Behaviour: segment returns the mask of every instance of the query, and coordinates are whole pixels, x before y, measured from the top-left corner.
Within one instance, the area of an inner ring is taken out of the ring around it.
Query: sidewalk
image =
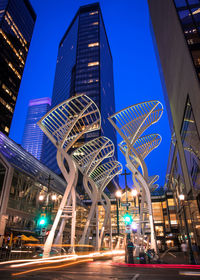
[[[188,253],[187,258],[185,258],[183,252],[168,252],[162,259],[162,263],[171,264],[189,264],[189,255]],[[196,260],[197,264],[199,264],[199,262],[200,261]]]

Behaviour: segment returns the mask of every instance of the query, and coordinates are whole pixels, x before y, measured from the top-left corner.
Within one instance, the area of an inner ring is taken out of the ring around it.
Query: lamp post
[[[136,189],[132,189],[131,193],[134,199],[134,204],[136,208],[136,198],[138,193]]]
[[[190,264],[196,264],[192,248],[190,235],[189,234],[188,224],[186,216],[184,201],[185,201],[185,197],[184,194],[180,194],[179,197],[179,198],[183,211],[184,220],[186,232],[188,241],[189,249],[189,258]]]
[[[121,190],[117,190],[115,194],[116,198],[116,200],[117,204],[116,202],[117,210],[117,233],[119,236],[120,231],[119,226],[119,211],[120,203],[120,199],[122,195],[122,194]]]
[[[120,175],[125,176],[125,186],[126,198],[126,202],[128,206],[128,190],[127,179],[127,175],[131,175],[131,173],[127,173],[125,168],[125,172]],[[128,207],[127,205],[127,209],[128,211]]]

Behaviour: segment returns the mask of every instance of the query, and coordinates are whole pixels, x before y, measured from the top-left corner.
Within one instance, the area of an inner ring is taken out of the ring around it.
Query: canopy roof
[[[6,136],[1,132],[0,133],[0,156],[2,156],[13,168],[18,170],[23,173],[25,173],[29,176],[33,178],[41,184],[46,186],[48,181],[49,175],[50,175],[53,180],[51,180],[51,188],[54,190],[63,194],[64,191],[66,187],[66,182],[62,179],[56,174],[49,169],[38,160],[25,150],[22,147]]]

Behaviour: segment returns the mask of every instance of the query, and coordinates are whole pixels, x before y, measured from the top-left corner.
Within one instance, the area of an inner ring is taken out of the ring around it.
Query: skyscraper
[[[86,94],[93,99],[100,109],[102,118],[102,130],[84,135],[78,143],[79,146],[85,142],[102,135],[104,135],[111,139],[116,146],[116,133],[106,118],[115,112],[114,88],[113,79],[113,64],[112,57],[99,3],[89,5],[80,7],[66,32],[63,37],[59,45],[53,92],[52,99],[52,107],[53,107],[67,99],[78,94]],[[51,169],[57,173],[61,173],[56,162],[56,152],[52,145],[49,142],[46,146],[47,150],[45,153],[44,163]],[[117,157],[117,153],[115,153],[116,159]]]
[[[1,0],[0,3],[0,131],[4,132],[8,136],[11,124],[17,98],[21,80],[26,60],[31,40],[36,17],[35,13],[32,8],[28,0]]]
[[[158,62],[168,113],[172,135],[172,139],[168,165],[166,185],[173,191],[177,207],[177,213],[173,213],[178,216],[180,232],[186,234],[187,238],[196,241],[200,246],[200,152],[200,112],[199,108],[200,100],[200,6],[200,0],[168,0],[164,1],[156,0],[148,0],[151,22],[152,34]],[[184,197],[183,203],[179,200]]]
[[[42,157],[42,153],[44,150],[44,145],[46,137],[39,127],[38,128],[37,122],[49,111],[51,103],[51,99],[47,97],[46,98],[42,98],[38,99],[30,100],[28,108],[28,111],[25,125],[23,137],[22,142],[22,147],[36,158],[40,161]]]

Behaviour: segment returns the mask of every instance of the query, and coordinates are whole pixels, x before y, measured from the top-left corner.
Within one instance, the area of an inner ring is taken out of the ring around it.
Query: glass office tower
[[[100,108],[102,119],[102,126],[101,131],[92,132],[85,135],[75,144],[73,148],[81,145],[88,141],[101,135],[104,135],[111,139],[116,146],[116,132],[110,124],[107,118],[115,112],[114,88],[113,79],[113,66],[112,57],[99,3],[89,5],[80,7],[72,22],[66,32],[59,45],[56,70],[54,84],[52,99],[52,107],[53,107],[70,97],[80,94],[87,94]],[[61,173],[56,162],[55,149],[50,143],[48,143],[44,161],[47,166],[57,173]],[[115,157],[117,158],[117,153],[115,153]]]
[[[42,153],[44,150],[44,145],[46,137],[44,133],[42,131],[37,124],[38,121],[49,111],[51,104],[51,100],[49,97],[31,100],[30,100],[28,108],[28,111],[22,141],[22,147],[40,161],[42,157]]]
[[[28,0],[1,0],[0,3],[0,130],[8,136],[9,132],[17,98],[21,80],[30,44],[34,27],[36,16]]]

